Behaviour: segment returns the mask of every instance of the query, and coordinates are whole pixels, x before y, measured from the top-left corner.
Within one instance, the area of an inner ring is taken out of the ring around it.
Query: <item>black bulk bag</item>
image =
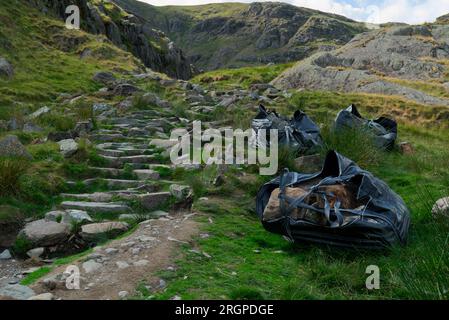
[[[284,235],[296,242],[305,242],[352,248],[381,249],[396,244],[405,244],[407,238],[410,221],[409,211],[400,196],[390,189],[386,183],[375,177],[369,172],[361,169],[351,160],[334,151],[330,151],[327,155],[322,171],[314,174],[304,174],[293,172],[287,172],[262,186],[257,195],[256,211],[265,229],[274,233]],[[342,209],[338,200],[332,207],[327,200],[328,195],[319,194],[320,188],[346,184],[354,184],[354,197],[363,205],[356,209]],[[280,215],[272,219],[265,220],[263,215],[272,193],[277,187],[279,191]],[[286,196],[286,188],[297,187],[311,182],[316,181],[307,191],[307,195],[293,199]],[[293,210],[306,210],[320,217],[319,223],[315,220],[293,218],[292,214]],[[317,208],[309,203],[304,199],[310,199],[310,194],[316,194],[323,197],[324,208]]]
[[[263,105],[259,105],[259,112],[252,122],[252,127],[255,132],[257,132],[261,129],[266,129],[268,135],[270,129],[278,129],[278,140],[279,146],[286,146],[294,152],[298,154],[303,154],[312,152],[322,145],[322,139],[320,133],[320,129],[304,112],[297,110],[294,114],[292,119],[289,119],[283,116],[278,115],[275,111],[267,111]],[[268,147],[269,145],[264,137],[258,137],[257,144],[262,147]]]
[[[381,117],[373,120],[369,120],[362,117],[355,105],[350,105],[347,109],[341,110],[338,114],[335,120],[335,127],[336,131],[346,128],[366,128],[374,137],[374,144],[379,148],[389,150],[393,148],[397,137],[397,123],[393,120],[385,117]]]

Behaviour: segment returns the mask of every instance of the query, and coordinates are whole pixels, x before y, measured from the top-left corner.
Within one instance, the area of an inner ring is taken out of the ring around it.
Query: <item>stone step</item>
[[[74,209],[86,211],[92,213],[113,213],[120,214],[133,212],[131,208],[125,204],[120,203],[108,202],[94,202],[72,201],[65,201],[61,203],[61,207],[65,209]]]
[[[106,143],[102,143],[97,145],[96,148],[99,149],[109,149],[113,150],[124,149],[145,149],[150,148],[149,144],[147,143],[141,143],[121,142],[110,142]]]
[[[132,189],[128,189],[126,190],[120,190],[104,192],[87,193],[81,194],[76,194],[62,193],[61,196],[65,198],[76,199],[81,201],[96,202],[110,202],[112,199],[117,197],[125,199],[129,199],[134,197],[139,194],[139,191]]]
[[[134,156],[116,157],[100,155],[98,156],[102,157],[105,161],[106,159],[107,165],[108,167],[117,168],[121,168],[126,164],[131,164],[154,163],[156,160],[154,155],[140,155]]]
[[[87,179],[82,182],[86,185],[92,185],[96,183],[105,183],[110,188],[136,188],[145,185],[145,181],[137,180],[112,179],[98,178],[94,178],[90,179]]]
[[[138,170],[133,170],[133,173],[137,176],[139,180],[158,180],[160,179],[160,175],[157,171],[149,169],[136,169]]]
[[[121,169],[111,168],[91,167],[88,168],[91,170],[92,170],[92,172],[98,173],[102,176],[112,178],[110,177],[115,178],[121,176],[125,173],[125,170]]]
[[[104,142],[120,140],[125,138],[125,136],[124,135],[120,133],[121,134],[93,134],[89,135],[90,140],[96,141],[100,141]]]

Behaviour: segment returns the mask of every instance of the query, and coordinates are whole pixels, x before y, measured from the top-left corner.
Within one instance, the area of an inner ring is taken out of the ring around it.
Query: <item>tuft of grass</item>
[[[29,166],[29,161],[23,159],[11,158],[0,158],[0,196],[17,195],[21,189],[20,184],[20,179],[26,172]]]

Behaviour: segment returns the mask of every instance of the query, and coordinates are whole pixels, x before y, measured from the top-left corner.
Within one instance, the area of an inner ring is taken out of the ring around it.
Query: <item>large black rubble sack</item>
[[[262,186],[257,195],[256,211],[265,229],[274,233],[284,235],[296,242],[305,242],[352,248],[381,249],[397,244],[405,244],[407,237],[410,220],[410,214],[402,199],[381,180],[373,176],[370,172],[363,170],[352,161],[332,150],[327,154],[322,171],[314,174],[304,174],[288,171]]]
[[[347,108],[339,112],[335,120],[335,127],[336,131],[346,128],[365,128],[374,136],[374,144],[379,148],[389,150],[393,148],[397,137],[397,124],[394,120],[384,117],[379,117],[378,119],[370,120],[363,118],[357,109],[355,105],[351,105]]]
[[[320,133],[320,128],[303,112],[299,110],[296,111],[291,119],[279,115],[274,111],[268,111],[263,105],[259,105],[259,112],[252,122],[252,127],[256,133],[261,129],[266,129],[268,138],[270,129],[278,129],[278,140],[279,146],[285,146],[289,149],[298,154],[302,154],[314,152],[317,149],[322,145],[322,139]],[[259,146],[268,147],[269,145],[268,141],[262,136],[259,136],[257,142]]]

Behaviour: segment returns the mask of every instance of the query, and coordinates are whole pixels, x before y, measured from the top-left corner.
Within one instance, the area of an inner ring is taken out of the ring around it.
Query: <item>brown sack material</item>
[[[263,216],[263,220],[266,221],[278,218],[280,218],[282,215],[280,208],[280,202],[279,195],[281,189],[277,188],[272,191],[269,201],[266,206],[264,212]],[[286,196],[291,198],[296,199],[302,196],[307,193],[307,190],[300,188],[294,188],[286,187]],[[298,208],[294,208],[293,213],[292,211],[291,216],[299,216],[301,210]]]
[[[335,207],[335,203],[339,200],[341,209],[354,209],[359,207],[362,205],[356,198],[356,187],[352,185],[328,185],[319,188],[320,193],[325,193],[331,208]],[[282,217],[279,197],[280,189],[276,188],[272,192],[263,215],[263,220],[266,221]],[[324,225],[326,222],[323,215],[316,211],[299,208],[294,208],[290,215],[293,219],[300,219],[312,221]],[[324,209],[325,203],[322,194],[316,193],[312,193],[303,201],[306,203],[320,209]],[[310,184],[292,188],[286,188],[286,195],[291,198],[296,199],[307,193],[310,186]]]

